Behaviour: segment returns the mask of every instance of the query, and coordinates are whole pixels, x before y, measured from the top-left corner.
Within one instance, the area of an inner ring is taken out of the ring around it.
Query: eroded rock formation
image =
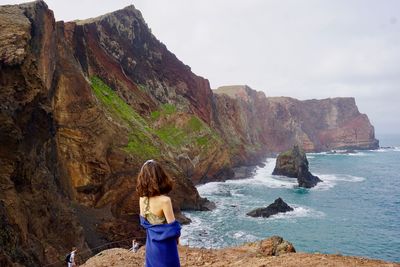
[[[271,204],[264,208],[258,208],[251,211],[247,213],[248,216],[255,217],[262,217],[267,218],[273,215],[280,213],[284,213],[286,212],[293,211],[293,208],[291,207],[279,197],[278,199],[277,199]]]
[[[279,154],[276,161],[276,165],[273,171],[272,175],[281,175],[294,178],[297,178],[298,184],[300,187],[309,188],[314,187],[318,182],[322,182],[318,177],[311,174],[308,167],[308,161],[305,152],[297,144],[290,150],[286,151]]]
[[[150,158],[160,161],[174,178],[176,184],[171,194],[177,216],[181,219],[180,211],[187,209],[207,209],[213,206],[199,196],[194,184],[235,177],[234,167],[258,164],[268,152],[281,151],[299,140],[310,150],[348,147],[369,148],[376,146],[372,128],[366,116],[359,113],[353,100],[345,101],[340,99],[305,102],[287,98],[271,99],[247,87],[234,88],[235,94],[214,94],[207,80],[194,74],[152,34],[139,12],[132,6],[90,20],[70,22],[55,22],[52,12],[42,0],[20,5],[0,7],[0,179],[1,243],[0,262],[6,266],[12,262],[36,266],[52,263],[67,252],[71,246],[92,247],[108,240],[119,240],[134,235],[143,235],[138,225],[138,197],[135,192],[135,178],[142,163]],[[313,118],[315,113],[322,116]]]
[[[359,112],[354,98],[338,98],[318,100],[308,100],[302,101],[287,97],[266,97],[264,93],[256,91],[247,86],[224,86],[215,90],[216,108],[216,116],[222,123],[221,128],[230,145],[249,143],[254,146],[261,145],[273,152],[281,152],[289,149],[296,144],[300,144],[307,151],[325,151],[333,149],[377,149],[379,144],[374,135],[374,128],[370,123],[367,116]],[[237,135],[228,135],[234,131]],[[250,150],[252,145],[245,147]]]

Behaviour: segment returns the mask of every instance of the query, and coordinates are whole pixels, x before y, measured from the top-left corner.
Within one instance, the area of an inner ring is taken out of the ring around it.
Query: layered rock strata
[[[266,97],[264,93],[256,91],[247,86],[225,86],[214,90],[215,94],[217,121],[223,122],[220,127],[230,146],[236,148],[245,143],[252,144],[242,149],[250,150],[258,145],[265,147],[271,152],[281,152],[287,150],[299,143],[305,151],[328,151],[334,149],[375,149],[379,147],[379,142],[375,138],[374,129],[366,115],[359,112],[354,98],[337,98],[318,100],[308,100],[302,101],[287,97]],[[236,135],[228,134],[235,131]]]
[[[0,261],[2,266],[18,263],[33,266],[48,264],[67,252],[71,246],[93,247],[110,240],[119,240],[133,235],[143,236],[138,224],[138,197],[135,191],[135,178],[142,163],[150,158],[160,161],[174,178],[175,186],[171,193],[177,217],[184,219],[179,211],[189,209],[208,210],[213,206],[200,196],[193,185],[210,181],[219,181],[235,177],[234,167],[259,164],[268,152],[281,151],[299,140],[309,150],[320,150],[345,147],[358,148],[374,148],[377,143],[367,116],[359,113],[353,100],[338,99],[306,102],[287,98],[272,99],[247,87],[234,88],[232,93],[212,91],[207,80],[194,74],[152,34],[139,11],[132,6],[90,20],[70,22],[55,22],[52,12],[42,0],[26,4],[0,7],[0,206],[2,227]]]

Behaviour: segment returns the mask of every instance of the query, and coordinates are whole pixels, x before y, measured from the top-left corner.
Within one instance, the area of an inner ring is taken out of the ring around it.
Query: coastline
[[[393,194],[394,177],[375,166],[393,166],[394,156],[398,157],[398,147],[394,145],[392,149],[364,150],[346,154],[310,153],[311,168],[326,181],[312,190],[301,190],[295,187],[295,183],[279,177],[271,177],[267,174],[272,172],[272,162],[268,163],[270,171],[262,167],[258,176],[246,179],[209,183],[197,187],[201,196],[206,197],[217,204],[217,209],[207,213],[193,212],[185,212],[193,221],[191,226],[184,228],[183,244],[197,247],[222,248],[238,245],[245,242],[252,242],[265,238],[266,234],[281,235],[285,232],[285,237],[299,247],[301,251],[312,253],[316,252],[330,254],[340,253],[344,255],[357,255],[363,257],[371,257],[388,261],[398,261],[395,235],[392,230],[393,226],[389,222],[394,220],[391,214],[395,204],[389,196]],[[295,206],[295,211],[280,215],[267,220],[250,218],[244,215],[256,206],[269,205],[275,198],[282,197],[290,205]],[[235,223],[227,225],[218,223],[232,217],[236,218]],[[381,214],[382,220],[373,220],[369,214]],[[317,234],[301,234],[311,228],[317,229]],[[348,206],[353,198],[364,200],[360,203]],[[384,197],[376,199],[382,189],[387,193]],[[367,228],[371,235],[366,236],[361,233]],[[248,200],[249,194],[256,196],[252,200]],[[373,187],[378,181],[381,187]],[[379,208],[384,204],[387,208],[383,210]],[[366,164],[371,167],[365,169]]]
[[[244,244],[240,246],[220,249],[214,249],[194,248],[186,246],[179,246],[179,251],[181,266],[212,266],[216,267],[229,266],[244,266],[248,267],[257,266],[293,267],[302,266],[355,266],[374,267],[378,266],[387,267],[400,267],[400,263],[390,262],[362,257],[349,256],[345,256],[338,254],[312,254],[300,252],[283,254],[278,256],[270,256],[260,250],[259,242],[253,242]],[[135,266],[143,266],[145,255],[145,248],[143,245],[136,254],[127,249],[117,248],[106,250],[92,257],[85,262],[81,267],[120,266],[124,266],[128,267]]]

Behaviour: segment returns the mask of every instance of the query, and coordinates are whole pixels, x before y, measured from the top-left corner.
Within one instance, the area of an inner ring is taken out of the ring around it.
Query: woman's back
[[[167,221],[163,211],[163,205],[166,201],[167,196],[159,195],[161,196],[147,197],[141,197],[140,200],[140,212],[142,216],[143,217],[147,219],[149,223],[154,224],[162,224],[167,223]]]
[[[148,160],[143,165],[138,175],[136,188],[137,192],[140,197],[139,201],[140,211],[140,223],[146,230],[146,267],[179,267],[180,265],[177,244],[179,239],[181,227],[179,223],[175,220],[172,203],[170,198],[166,196],[172,189],[173,182],[156,161],[152,160]]]

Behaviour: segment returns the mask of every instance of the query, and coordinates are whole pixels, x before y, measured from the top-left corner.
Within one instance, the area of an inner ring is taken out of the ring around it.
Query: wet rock
[[[323,182],[318,177],[311,174],[308,168],[308,161],[305,152],[298,145],[294,145],[292,149],[287,151],[280,154],[279,155],[276,161],[276,165],[272,174],[275,175],[281,175],[294,178],[297,178],[300,187],[309,188],[313,187],[319,182]]]
[[[280,213],[284,213],[289,211],[293,211],[293,208],[291,207],[280,198],[278,198],[271,204],[265,208],[258,208],[247,213],[248,216],[255,217],[263,217],[267,218],[273,215]]]

